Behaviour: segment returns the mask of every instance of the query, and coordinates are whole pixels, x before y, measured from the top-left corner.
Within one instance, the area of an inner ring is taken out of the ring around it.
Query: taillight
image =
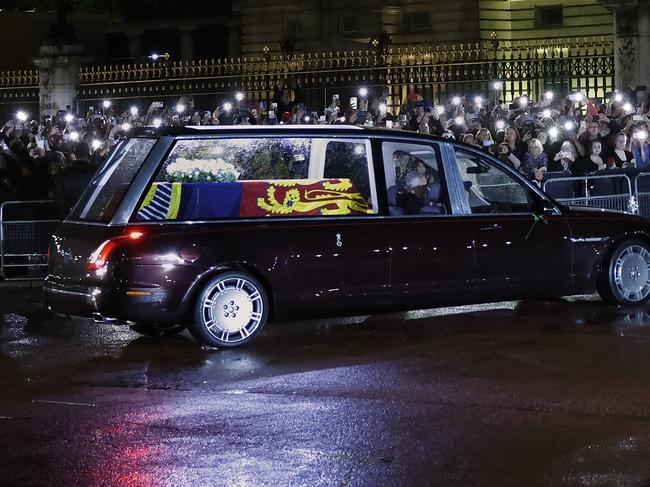
[[[99,245],[91,255],[86,265],[86,270],[91,271],[97,271],[104,268],[107,264],[110,256],[117,246],[125,240],[137,240],[144,236],[144,233],[139,231],[132,231],[124,235],[123,235],[106,240]]]

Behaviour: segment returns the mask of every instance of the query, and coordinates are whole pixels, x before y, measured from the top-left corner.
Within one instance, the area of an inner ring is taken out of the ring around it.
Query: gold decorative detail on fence
[[[0,71],[0,88],[14,88],[31,87],[29,88],[37,87],[39,83],[39,76],[37,70],[27,69],[29,70],[18,70]]]
[[[305,53],[288,56],[276,55],[270,57],[266,51],[259,56],[236,58],[144,63],[119,65],[85,66],[80,69],[79,79],[81,85],[129,82],[141,82],[157,80],[241,77],[341,71],[382,68],[412,68],[453,64],[524,61],[545,61],[587,57],[613,56],[613,40],[610,36],[523,41],[500,41],[488,40],[480,42],[413,46],[392,46],[385,55],[378,50],[363,50]]]

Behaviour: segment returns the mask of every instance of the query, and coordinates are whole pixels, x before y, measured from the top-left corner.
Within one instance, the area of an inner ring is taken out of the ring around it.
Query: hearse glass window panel
[[[156,143],[156,139],[134,138],[126,142],[125,146],[119,149],[120,153],[116,155],[112,162],[102,168],[85,191],[72,212],[69,218],[86,221],[109,222],[148,154]]]
[[[346,162],[343,152],[336,142],[330,139],[260,137],[256,138],[234,138],[179,140],[155,177],[135,215],[136,221],[153,221],[168,220],[189,221],[244,218],[341,216],[369,215],[373,213],[372,194],[369,190],[367,160],[365,159],[365,181],[355,164]],[[355,154],[355,146],[349,146],[352,153],[346,156],[361,165],[360,154]]]
[[[386,177],[389,211],[390,215],[412,215],[416,214],[437,215],[448,213],[447,197],[443,189],[438,153],[433,147],[429,145],[398,142],[384,142],[382,146],[382,152]]]
[[[324,151],[324,157],[323,178],[328,179],[345,177],[350,180],[354,188],[360,193],[370,210],[377,209],[373,203],[376,199],[375,186],[371,182],[374,178],[373,165],[368,161],[371,150],[369,139],[339,140],[313,139],[314,149],[320,146]]]
[[[471,153],[456,149],[456,159],[463,182],[465,191],[472,213],[511,213],[532,212],[532,205],[529,189],[506,172]]]

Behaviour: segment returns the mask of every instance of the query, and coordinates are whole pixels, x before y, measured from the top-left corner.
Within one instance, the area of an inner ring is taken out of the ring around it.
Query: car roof
[[[221,126],[198,126],[162,127],[158,128],[150,127],[135,128],[130,131],[129,136],[191,136],[222,135],[235,133],[258,134],[329,134],[358,136],[364,133],[376,137],[406,137],[414,139],[436,140],[442,142],[458,142],[447,138],[404,130],[373,127],[365,127],[349,125],[225,125]]]

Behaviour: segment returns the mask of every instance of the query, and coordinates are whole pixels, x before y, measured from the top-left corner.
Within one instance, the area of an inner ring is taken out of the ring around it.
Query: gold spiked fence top
[[[79,84],[86,85],[121,82],[174,79],[251,76],[288,74],[296,72],[316,72],[384,68],[403,68],[434,65],[495,62],[539,61],[590,57],[613,56],[613,40],[611,36],[600,36],[566,39],[552,39],[517,41],[487,40],[481,42],[408,46],[391,46],[383,52],[379,49],[301,53],[287,56],[264,54],[252,57],[198,60],[194,61],[163,61],[133,64],[84,66],[79,69]],[[0,71],[0,88],[36,87],[39,82],[38,70]]]
[[[33,87],[38,85],[39,81],[39,77],[38,70],[34,69],[28,69],[26,70],[18,70],[0,71],[0,88],[10,88]]]
[[[316,72],[357,69],[372,69],[380,67],[412,67],[441,64],[452,64],[513,61],[537,61],[595,56],[613,56],[613,40],[611,36],[567,39],[553,39],[534,41],[504,41],[490,40],[474,43],[403,46],[393,46],[384,54],[379,49],[302,53],[287,56],[279,55],[264,55],[248,57],[189,61],[167,61],[136,64],[93,66],[81,67],[80,74],[80,84],[98,84],[129,81],[144,81],[148,80],[273,75],[297,72]]]

